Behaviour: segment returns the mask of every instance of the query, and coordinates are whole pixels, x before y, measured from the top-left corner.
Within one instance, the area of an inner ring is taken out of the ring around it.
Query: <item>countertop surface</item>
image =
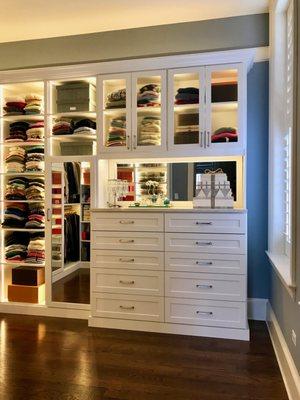
[[[150,208],[142,207],[134,207],[130,208],[122,207],[120,208],[92,208],[91,211],[94,212],[148,212],[153,212],[160,213],[158,212],[167,213],[247,213],[247,209],[241,209],[233,208],[235,209],[225,208],[199,208],[195,209],[191,208],[184,208],[172,207],[168,208],[162,207],[148,207]]]

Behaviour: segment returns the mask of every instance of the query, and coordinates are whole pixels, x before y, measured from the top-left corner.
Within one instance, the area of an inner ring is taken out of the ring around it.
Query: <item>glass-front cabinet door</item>
[[[166,148],[166,71],[157,70],[159,71],[145,71],[132,74],[132,151],[139,150],[143,152]]]
[[[100,111],[98,115],[98,134],[100,137],[100,152],[120,153],[121,152],[130,150],[132,145],[131,140],[131,74],[114,74],[110,75],[103,75],[98,77],[99,92],[100,100]]]
[[[206,67],[206,80],[207,84],[206,91],[206,119],[205,140],[207,149],[213,151],[217,150],[222,151],[226,154],[230,153],[235,150],[243,149],[245,139],[243,136],[244,127],[242,106],[243,107],[246,99],[242,99],[243,93],[242,64],[233,64],[231,65],[222,65]]]
[[[185,68],[170,70],[168,77],[168,101],[169,129],[168,145],[170,150],[189,149],[196,149],[204,146],[204,114],[205,72],[205,68]]]

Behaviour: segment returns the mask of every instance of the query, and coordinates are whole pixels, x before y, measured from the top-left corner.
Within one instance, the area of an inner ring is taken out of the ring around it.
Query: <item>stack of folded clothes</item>
[[[44,178],[42,177],[34,177],[36,178],[28,179],[28,183],[27,187],[25,191],[27,200],[34,200],[38,201],[41,200],[41,201],[45,199],[45,187]]]
[[[25,105],[24,109],[25,114],[31,115],[42,114],[43,112],[43,99],[40,95],[36,94],[30,94],[25,97],[26,107]]]
[[[59,120],[55,120],[55,123],[52,128],[52,134],[55,135],[69,135],[73,133],[73,124],[71,120],[69,119],[57,119]]]
[[[199,103],[199,89],[194,87],[188,87],[184,88],[179,88],[175,97],[175,104],[179,105],[182,104],[195,104]]]
[[[126,117],[127,116],[124,115],[113,118],[110,122],[110,125],[107,139],[106,144],[107,147],[120,146],[125,146],[126,144]]]
[[[24,227],[27,220],[28,213],[28,209],[27,204],[23,203],[8,203],[4,212],[4,220],[2,224],[3,227],[12,228],[22,228]]]
[[[28,179],[24,177],[13,177],[8,180],[8,181],[6,185],[5,195],[5,199],[8,200],[26,200],[26,188],[28,184]]]
[[[9,126],[9,136],[4,140],[7,142],[16,142],[25,141],[27,140],[27,136],[26,132],[30,125],[28,122],[24,121],[18,121],[11,123]]]
[[[140,88],[140,89],[137,95],[137,105],[138,107],[157,106],[155,107],[160,106],[161,102],[161,98],[160,94],[161,90],[159,85],[155,84],[149,84]]]
[[[18,147],[12,147],[8,149],[8,153],[5,159],[6,167],[6,172],[11,173],[19,173],[24,171],[25,164],[26,152],[24,148]]]
[[[212,142],[216,143],[221,142],[237,142],[238,140],[238,134],[236,128],[230,127],[221,127],[214,132],[212,136]]]
[[[126,89],[118,89],[120,90],[116,90],[111,93],[107,95],[106,107],[107,109],[114,108],[126,108]]]
[[[90,119],[86,118],[85,119],[81,119],[75,122],[74,120],[74,128],[73,133],[76,134],[91,134],[95,135],[96,133],[96,122]]]
[[[28,246],[27,257],[25,261],[26,263],[30,263],[43,264],[45,261],[45,245],[44,232],[37,232],[30,235],[30,241]]]
[[[6,103],[6,105],[4,108],[5,115],[20,115],[24,114],[24,109],[26,105],[24,98],[20,97],[10,97],[5,99]]]
[[[28,141],[33,142],[40,142],[44,140],[44,121],[36,121],[31,124],[30,125],[26,131],[27,139]]]
[[[26,154],[26,171],[44,171],[44,147],[42,146],[37,145],[28,148]]]
[[[44,208],[42,204],[40,203],[30,203],[29,206],[29,210],[28,219],[25,225],[26,228],[31,229],[40,229],[45,227],[45,217]]]
[[[26,232],[8,232],[5,236],[5,260],[11,262],[20,262],[24,260],[26,258],[27,254],[27,248],[29,241],[29,234]]]
[[[147,116],[142,119],[142,120],[139,126],[138,146],[139,145],[160,145],[161,143],[161,122],[160,117],[152,116]]]

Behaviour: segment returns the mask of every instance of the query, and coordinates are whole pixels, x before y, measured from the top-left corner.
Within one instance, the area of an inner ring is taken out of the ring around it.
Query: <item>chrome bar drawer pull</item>
[[[134,243],[134,239],[119,239],[119,242],[122,243]]]
[[[121,258],[118,260],[121,262],[133,262],[136,260],[133,258],[131,259]]]
[[[136,308],[133,306],[126,306],[120,305],[119,308],[123,310],[133,310]]]
[[[196,221],[196,225],[211,225],[214,223],[210,222],[206,222]]]
[[[200,315],[211,316],[213,315],[213,312],[198,311],[196,311],[196,314]]]
[[[203,265],[201,266],[208,265],[213,265],[213,262],[209,261],[205,262],[207,261],[196,261],[196,265]]]
[[[131,285],[135,283],[135,281],[134,280],[130,281],[119,280],[120,285],[121,284],[124,284]]]
[[[120,220],[119,223],[122,224],[134,224],[135,221],[131,220]]]
[[[202,242],[196,241],[195,244],[198,245],[205,246],[209,246],[213,244],[212,242]]]
[[[213,287],[213,285],[203,284],[196,284],[197,289],[198,288],[205,289],[212,289]]]

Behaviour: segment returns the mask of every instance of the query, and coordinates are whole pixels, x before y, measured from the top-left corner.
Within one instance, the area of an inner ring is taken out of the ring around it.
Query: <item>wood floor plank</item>
[[[265,323],[251,322],[251,342],[150,333],[88,328],[87,321],[0,314],[0,399],[17,400],[21,399],[42,400],[199,400],[287,400],[287,396]]]

